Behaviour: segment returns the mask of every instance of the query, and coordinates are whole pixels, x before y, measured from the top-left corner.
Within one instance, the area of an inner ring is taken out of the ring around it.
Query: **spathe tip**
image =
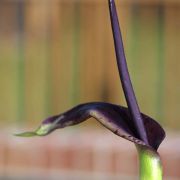
[[[37,133],[32,131],[33,132],[28,132],[18,133],[14,134],[14,136],[23,137],[31,137],[38,136],[38,134]]]

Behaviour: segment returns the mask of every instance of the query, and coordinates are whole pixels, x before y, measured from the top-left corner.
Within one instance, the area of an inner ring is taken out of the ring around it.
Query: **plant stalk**
[[[142,180],[162,180],[162,166],[160,157],[157,151],[153,150],[149,148],[140,146],[138,146],[140,145],[136,146],[138,151],[139,159],[139,179]]]
[[[125,54],[124,49],[122,37],[120,28],[119,23],[116,7],[114,0],[108,0],[109,4],[109,7],[110,17],[112,29],[114,40],[115,50],[118,68],[123,89],[125,97],[127,102],[128,108],[130,112],[133,122],[135,126],[140,139],[144,141],[147,145],[149,144],[146,132],[144,125],[139,108],[136,98],[133,88],[128,70]]]

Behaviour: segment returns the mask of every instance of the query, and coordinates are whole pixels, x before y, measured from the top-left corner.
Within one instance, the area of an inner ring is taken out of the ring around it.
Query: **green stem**
[[[146,147],[138,146],[137,146],[139,157],[139,162],[140,180],[162,180],[162,166],[160,157],[157,151],[151,149]]]

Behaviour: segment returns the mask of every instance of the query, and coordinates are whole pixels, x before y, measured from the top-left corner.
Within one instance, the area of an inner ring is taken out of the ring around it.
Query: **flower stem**
[[[140,174],[139,179],[142,180],[162,180],[162,167],[161,160],[159,154],[155,151],[149,148],[140,146],[138,146],[140,145],[136,146],[138,151],[139,159],[139,172]]]

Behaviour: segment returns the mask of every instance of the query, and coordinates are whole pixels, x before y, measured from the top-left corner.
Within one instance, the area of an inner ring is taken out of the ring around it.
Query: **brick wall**
[[[45,177],[48,179],[54,179],[58,177],[61,179],[100,179],[104,180],[119,179],[134,179],[138,173],[138,168],[136,152],[134,145],[116,136],[110,132],[105,131],[79,130],[78,131],[69,129],[65,131],[56,132],[49,136],[41,138],[23,138],[15,137],[6,133],[1,133],[0,150],[0,179],[6,179],[2,177],[13,177],[12,179],[23,177],[34,179]],[[168,133],[168,136],[161,146],[159,150],[161,154],[164,167],[164,171],[165,179],[180,179],[180,173],[179,169],[180,165],[180,135],[176,134]]]

